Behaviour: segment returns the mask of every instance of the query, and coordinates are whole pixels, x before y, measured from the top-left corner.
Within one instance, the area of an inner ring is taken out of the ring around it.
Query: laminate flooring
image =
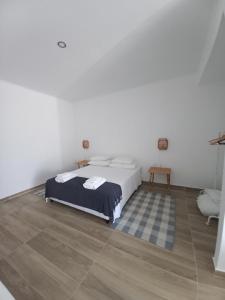
[[[151,187],[147,184],[142,184],[142,189],[164,193],[170,193],[176,200],[176,237],[175,246],[171,252],[157,247],[145,241],[112,229],[103,220],[69,207],[55,203],[46,203],[32,192],[23,195],[6,201],[0,201],[0,279],[17,300],[123,300],[147,300],[152,299],[183,300],[190,299],[207,300],[212,299],[217,300],[225,299],[225,276],[214,272],[212,261],[215,245],[217,230],[217,222],[213,220],[210,226],[205,226],[206,218],[200,214],[196,205],[197,191],[189,189],[179,189],[171,187],[170,191],[159,186]]]

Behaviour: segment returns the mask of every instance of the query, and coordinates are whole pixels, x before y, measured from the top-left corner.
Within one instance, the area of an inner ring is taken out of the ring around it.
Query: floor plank
[[[84,278],[93,262],[92,260],[81,254],[72,248],[66,245],[59,240],[54,238],[49,233],[42,232],[28,242],[28,245],[55,265],[68,275],[70,276],[79,283]]]
[[[0,260],[0,279],[3,283],[14,296],[16,300],[44,300],[44,298],[31,287],[30,287],[18,272],[10,265],[4,260]]]
[[[28,206],[29,207],[25,207],[18,212],[16,213],[11,214],[13,217],[22,222],[24,221],[28,223],[29,225],[37,228],[40,230],[42,230],[48,226],[55,223],[55,220],[52,218],[46,215],[40,213],[36,210]]]
[[[22,244],[20,240],[13,234],[4,227],[1,224],[0,227],[0,255],[3,257],[8,255],[12,253],[16,248]]]
[[[175,255],[170,251],[166,251],[156,246],[154,247],[149,243],[145,241],[123,233],[115,231],[112,235],[109,241],[109,244],[123,251],[133,255],[147,263],[151,264],[165,270],[169,271],[186,278],[192,280],[196,280],[196,276],[194,260],[190,259],[184,255]]]
[[[15,217],[9,214],[5,216],[3,216],[0,220],[0,224],[5,228],[11,233],[15,235],[21,242],[26,242],[40,232],[40,230],[32,225],[27,223],[23,220],[20,220]]]
[[[105,243],[101,242],[101,241],[91,237],[88,235],[71,227],[65,225],[61,223],[57,223],[46,228],[44,231],[50,234],[55,237],[59,240],[68,245],[74,249],[88,258],[95,260],[99,257],[99,254],[102,248],[104,247]]]
[[[28,284],[30,286],[34,288],[44,297],[50,300],[61,300],[63,299],[68,300],[71,296],[77,287],[77,283],[69,276],[65,274],[65,273],[29,247],[28,245],[22,245],[11,255],[6,259],[9,264],[24,278]]]
[[[155,294],[149,289],[142,286],[137,283],[137,281],[125,275],[120,272],[116,272],[103,266],[95,264],[77,292],[75,294],[73,300],[97,300],[101,299],[108,300],[138,300],[136,299],[147,300],[151,299],[154,300],[161,300],[165,299]]]
[[[107,227],[104,220],[95,217],[95,218],[86,214],[81,213],[64,205],[59,205],[55,203],[48,203],[48,205],[39,207],[35,207],[35,212],[40,215],[44,218],[47,218],[48,222],[56,220],[61,223],[65,225],[69,226],[90,236],[102,242],[106,242],[109,238],[113,230],[108,226]],[[44,227],[48,227],[49,223]]]
[[[198,295],[197,300],[206,300],[204,299],[211,300],[225,300],[225,294],[224,289],[219,288],[211,286],[212,285],[199,284],[198,287]]]
[[[175,274],[157,267],[152,264],[147,264],[134,256],[123,251],[117,249],[109,245],[107,245],[104,249],[98,262],[100,264],[103,266],[108,266],[112,270],[119,272],[121,272],[126,276],[136,280],[144,288],[150,288],[153,293],[163,298],[174,300],[179,299],[195,299],[196,289],[196,281],[188,280],[180,276],[175,275]],[[176,289],[176,294],[173,293]]]

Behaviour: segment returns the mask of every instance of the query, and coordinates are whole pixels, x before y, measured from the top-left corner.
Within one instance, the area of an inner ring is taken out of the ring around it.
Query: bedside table
[[[154,175],[157,174],[162,174],[166,175],[168,188],[170,187],[170,182],[171,168],[155,167],[149,167],[151,168],[147,171],[150,173],[150,183],[154,183]]]
[[[78,168],[82,168],[83,167],[88,166],[88,164],[89,160],[81,160],[77,161]]]

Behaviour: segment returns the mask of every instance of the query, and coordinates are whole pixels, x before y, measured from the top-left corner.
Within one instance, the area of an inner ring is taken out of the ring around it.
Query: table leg
[[[167,174],[167,185],[169,189],[170,186],[170,174]]]
[[[150,177],[149,181],[151,184],[152,180],[152,173],[150,173]]]
[[[153,183],[154,181],[154,173],[150,173],[150,183]]]

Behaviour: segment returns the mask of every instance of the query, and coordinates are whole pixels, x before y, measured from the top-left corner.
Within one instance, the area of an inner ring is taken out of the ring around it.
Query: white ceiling
[[[166,79],[187,74],[196,71],[208,31],[210,15],[216,0],[50,0],[46,1],[30,0],[0,0],[0,37],[1,41],[0,54],[0,78],[36,90],[49,94],[71,100],[81,99],[141,85],[152,81]],[[58,40],[66,40],[68,47],[62,50],[56,46]]]

